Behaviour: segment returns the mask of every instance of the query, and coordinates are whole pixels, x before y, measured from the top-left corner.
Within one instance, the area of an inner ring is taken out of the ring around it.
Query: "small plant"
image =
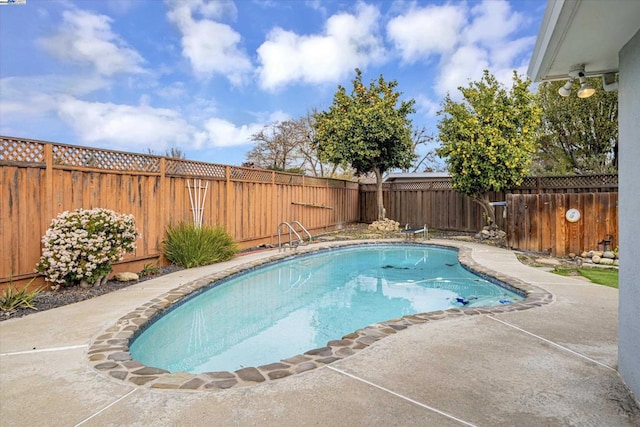
[[[13,284],[11,277],[9,285],[0,296],[0,310],[10,313],[19,309],[28,308],[36,310],[38,309],[32,304],[34,300],[43,288],[39,287],[29,293],[27,290],[35,278],[30,281],[25,287],[18,291]]]
[[[213,227],[205,225],[199,228],[192,224],[181,222],[175,225],[168,225],[166,233],[166,237],[162,243],[164,255],[174,264],[189,268],[206,265],[230,259],[238,252],[239,248],[232,238],[224,228],[219,226]]]
[[[77,284],[83,284],[92,285],[107,277],[112,270],[111,263],[121,260],[125,253],[133,251],[139,235],[135,227],[133,215],[118,214],[108,209],[95,208],[90,210],[78,209],[72,212],[66,211],[61,213],[52,221],[51,225],[42,239],[43,247],[41,260],[35,269],[44,275],[46,280],[66,286]]]
[[[156,275],[160,272],[160,268],[152,263],[146,263],[143,267],[143,269],[139,272],[139,276],[143,277],[148,276]]]

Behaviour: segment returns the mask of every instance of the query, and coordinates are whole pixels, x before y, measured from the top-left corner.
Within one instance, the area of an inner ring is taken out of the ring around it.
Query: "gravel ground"
[[[62,288],[56,291],[43,291],[34,300],[34,304],[38,309],[20,309],[12,312],[0,311],[0,321],[20,317],[96,297],[147,280],[182,269],[181,267],[173,265],[161,268],[157,274],[142,277],[137,281],[127,282],[109,281],[104,285],[93,288],[82,288],[78,286]],[[317,239],[336,240],[386,238],[403,238],[406,236],[399,232],[389,232],[383,233],[370,231],[367,224],[348,224],[341,230],[322,235]],[[436,230],[429,230],[429,238],[450,238],[474,240],[473,233],[452,232]],[[496,242],[482,241],[485,243],[503,246],[503,242]]]
[[[25,308],[10,312],[0,310],[0,321],[18,317],[22,317],[31,314],[78,302],[92,298],[148,280],[183,269],[174,265],[169,266],[162,267],[157,274],[140,277],[139,281],[121,282],[113,280],[109,281],[104,285],[92,288],[83,288],[76,286],[65,288],[61,288],[56,291],[43,291],[36,296],[33,303],[38,309]]]

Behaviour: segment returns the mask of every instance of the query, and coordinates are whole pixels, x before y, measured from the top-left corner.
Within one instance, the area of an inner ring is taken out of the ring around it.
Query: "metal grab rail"
[[[283,222],[278,225],[277,231],[278,235],[278,247],[280,252],[282,250],[281,229],[284,224],[289,230],[289,248],[296,248],[305,241],[289,222]],[[309,240],[311,243],[312,237],[306,228],[298,221],[293,221],[293,224],[297,225],[309,236]],[[293,234],[295,234],[296,238],[294,241]]]
[[[297,221],[292,221],[292,225],[296,225],[300,227],[307,235],[309,238],[309,242],[313,241],[312,240],[312,237],[310,233],[300,222],[296,220]]]

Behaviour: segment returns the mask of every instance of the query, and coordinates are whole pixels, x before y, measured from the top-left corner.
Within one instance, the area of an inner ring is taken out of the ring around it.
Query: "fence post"
[[[274,242],[276,230],[271,226],[278,223],[278,209],[279,201],[277,195],[277,191],[275,177],[275,171],[271,170],[271,186],[269,192],[269,198],[267,199],[271,201],[271,208],[269,213],[270,217],[267,222],[267,226],[271,232],[269,234],[270,238],[270,243]]]
[[[225,169],[225,227],[229,233],[231,233],[235,238],[235,230],[232,231],[230,228],[231,222],[231,195],[230,166],[226,164]]]
[[[158,235],[161,242],[164,237],[164,234],[168,224],[169,220],[167,217],[167,202],[169,198],[168,192],[170,191],[167,184],[166,169],[166,157],[160,158],[159,170],[160,174],[159,181],[160,214],[159,221],[156,221],[157,227],[157,237]],[[164,259],[162,253],[160,259]]]
[[[44,143],[45,177],[45,210],[44,208],[46,226],[48,227],[49,222],[52,220],[53,216],[54,199],[53,188],[53,145],[50,143]],[[44,231],[43,229],[41,234],[44,235]]]

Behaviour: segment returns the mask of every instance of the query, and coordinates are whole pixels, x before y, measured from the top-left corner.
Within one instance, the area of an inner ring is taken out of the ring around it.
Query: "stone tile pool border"
[[[299,248],[294,252],[282,252],[221,271],[177,287],[155,298],[122,317],[112,326],[101,332],[89,346],[87,354],[89,364],[95,370],[114,379],[121,380],[137,386],[158,389],[216,390],[248,386],[279,379],[315,369],[350,356],[380,340],[411,326],[440,320],[485,314],[519,311],[541,306],[553,302],[553,295],[547,291],[514,278],[489,269],[475,262],[471,257],[472,249],[460,242],[451,241],[446,243],[414,242],[409,244],[453,249],[457,249],[459,262],[468,269],[494,282],[498,280],[504,286],[525,296],[524,300],[513,304],[490,307],[455,308],[405,316],[377,323],[348,334],[339,339],[329,341],[327,345],[280,361],[256,367],[248,367],[232,372],[210,372],[198,374],[172,373],[162,369],[146,366],[134,360],[129,352],[129,342],[157,316],[161,316],[171,306],[187,299],[195,292],[202,291],[212,283],[260,266],[300,255],[350,246],[397,244],[407,242],[395,239],[370,241],[346,241],[316,244]]]

